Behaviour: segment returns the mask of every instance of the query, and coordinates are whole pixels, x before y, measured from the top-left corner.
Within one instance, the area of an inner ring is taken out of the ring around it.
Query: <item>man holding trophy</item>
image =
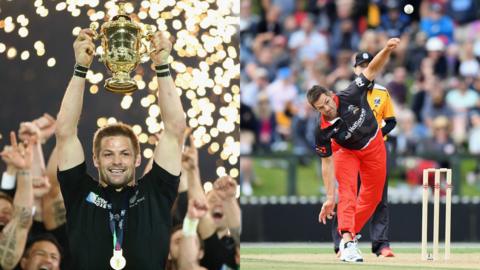
[[[162,32],[157,32],[151,36],[151,49],[150,58],[155,66],[158,83],[158,101],[165,129],[155,149],[153,167],[148,173],[137,181],[135,179],[135,168],[141,164],[140,147],[136,136],[130,126],[123,124],[113,124],[101,128],[94,134],[93,149],[93,162],[98,171],[98,182],[87,174],[84,151],[77,135],[77,127],[82,109],[86,74],[94,57],[95,47],[93,40],[97,33],[89,29],[83,29],[73,44],[76,62],[73,75],[65,92],[58,116],[56,134],[58,154],[58,177],[67,213],[67,230],[74,269],[85,270],[106,270],[109,266],[114,269],[130,269],[155,270],[164,269],[169,246],[171,219],[170,211],[176,197],[181,167],[181,155],[183,136],[186,125],[183,108],[170,73],[167,61],[173,45]]]

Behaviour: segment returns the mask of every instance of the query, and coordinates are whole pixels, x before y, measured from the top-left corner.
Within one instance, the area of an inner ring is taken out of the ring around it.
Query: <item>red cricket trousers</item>
[[[338,223],[338,231],[349,231],[354,235],[361,231],[362,228],[374,212],[378,203],[381,201],[386,175],[386,151],[381,131],[379,129],[374,139],[364,148],[360,150],[352,150],[341,147],[334,147],[334,159],[335,175],[338,182],[338,194],[339,198],[337,207]],[[361,182],[360,190],[357,197],[357,186],[358,174],[360,174]]]

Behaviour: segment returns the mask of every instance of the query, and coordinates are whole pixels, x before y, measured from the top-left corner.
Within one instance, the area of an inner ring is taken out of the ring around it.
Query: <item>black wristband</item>
[[[164,72],[158,72],[156,73],[157,77],[166,77],[171,76],[170,72],[168,71]]]
[[[171,75],[168,63],[163,65],[155,66],[155,69],[157,77],[166,77],[171,76]]]
[[[166,69],[169,69],[169,64],[162,64],[164,65],[155,66],[155,69],[157,72],[162,71]]]
[[[86,78],[87,72],[88,72],[88,68],[80,65],[79,64],[75,64],[74,69],[74,76],[77,76],[82,78]]]

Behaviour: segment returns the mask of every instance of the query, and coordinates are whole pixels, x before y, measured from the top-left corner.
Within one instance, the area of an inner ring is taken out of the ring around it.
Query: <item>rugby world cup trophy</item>
[[[136,82],[130,77],[130,73],[134,70],[141,61],[143,56],[148,55],[148,50],[145,41],[150,40],[152,34],[151,29],[148,25],[146,33],[144,34],[139,24],[135,23],[125,12],[124,3],[119,3],[119,10],[118,15],[114,16],[110,21],[103,23],[100,29],[100,33],[96,32],[98,24],[93,23],[89,26],[96,34],[95,39],[100,39],[103,51],[99,59],[107,68],[112,75],[112,77],[105,80],[105,88],[109,91],[116,93],[130,93],[138,89]]]

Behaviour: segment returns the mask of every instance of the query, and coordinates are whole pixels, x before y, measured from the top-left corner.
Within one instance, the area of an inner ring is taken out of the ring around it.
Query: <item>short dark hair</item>
[[[4,192],[0,191],[0,199],[1,199],[8,201],[13,207],[13,198],[8,194]]]
[[[43,233],[38,235],[31,237],[28,241],[24,250],[23,257],[27,258],[30,251],[32,247],[35,243],[43,241],[53,243],[51,244],[55,245],[60,255],[60,262],[63,257],[63,248],[53,234],[49,233]]]
[[[332,91],[324,87],[317,85],[315,85],[307,91],[307,99],[310,105],[315,108],[314,105],[314,104],[322,94],[325,94],[329,96],[331,95]]]
[[[138,139],[136,135],[130,126],[126,124],[122,123],[117,123],[111,124],[98,129],[94,135],[93,144],[93,151],[94,155],[98,157],[100,152],[101,140],[106,137],[115,136],[124,136],[129,138],[132,143],[134,150],[135,156],[140,153],[140,147]]]

